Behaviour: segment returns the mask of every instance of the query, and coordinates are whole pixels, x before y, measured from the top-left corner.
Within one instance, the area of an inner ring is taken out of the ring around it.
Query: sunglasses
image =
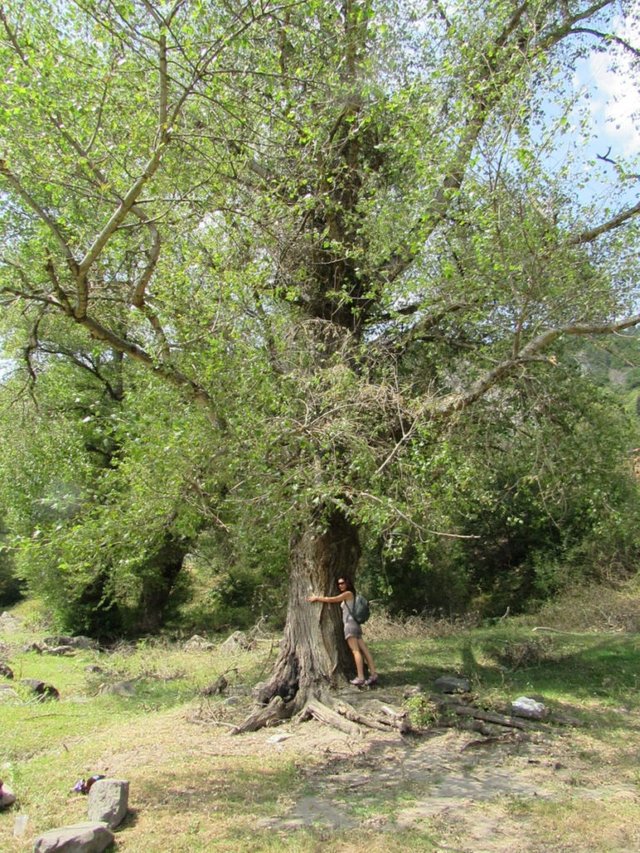
[[[347,583],[346,581],[342,580],[338,580],[337,583],[337,585],[341,586],[342,585],[346,585]]]

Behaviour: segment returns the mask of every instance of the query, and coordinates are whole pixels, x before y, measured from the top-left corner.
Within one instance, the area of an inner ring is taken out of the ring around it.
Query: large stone
[[[54,851],[64,851],[64,853],[101,853],[113,842],[114,836],[105,822],[87,822],[69,826],[57,828],[44,833],[36,839],[34,846],[34,853],[54,853]]]
[[[21,624],[19,620],[7,611],[4,611],[0,616],[0,631],[11,633],[18,630]]]
[[[543,720],[548,714],[548,708],[541,702],[529,697],[521,696],[512,702],[511,707],[511,711],[512,715],[536,720]]]
[[[16,797],[12,790],[4,783],[0,780],[0,810],[6,808],[10,806],[16,801]]]
[[[185,651],[209,651],[216,648],[215,644],[198,635],[194,635],[185,643],[184,647]]]
[[[234,631],[221,645],[219,650],[231,653],[250,650],[255,646],[243,631]]]
[[[470,690],[470,683],[467,679],[453,676],[441,676],[434,683],[434,688],[440,692],[449,694],[464,693],[468,693]]]
[[[127,814],[128,807],[129,781],[107,778],[96,781],[90,788],[88,798],[88,816],[90,820],[106,822],[111,829],[119,825]]]
[[[14,675],[12,670],[10,666],[4,662],[0,662],[0,676],[9,679],[13,679]]]
[[[130,680],[122,681],[111,684],[105,684],[100,687],[100,693],[112,694],[128,698],[132,697],[136,695],[136,687],[138,679],[132,679]]]
[[[58,690],[53,686],[45,683],[37,679],[21,679],[20,683],[24,685],[37,695],[41,701],[49,699],[53,699],[58,700],[60,697]]]
[[[98,648],[98,643],[94,640],[88,637],[82,635],[74,636],[60,635],[46,638],[42,642],[49,647],[69,647],[73,649],[94,649]]]
[[[20,702],[21,700],[19,694],[9,685],[4,684],[0,684],[0,703],[7,703]]]

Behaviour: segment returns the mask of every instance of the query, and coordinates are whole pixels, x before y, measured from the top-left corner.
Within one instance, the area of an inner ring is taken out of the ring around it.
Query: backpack
[[[370,618],[370,606],[368,600],[362,595],[357,593],[351,608],[347,603],[347,608],[355,620],[358,624],[363,624]]]

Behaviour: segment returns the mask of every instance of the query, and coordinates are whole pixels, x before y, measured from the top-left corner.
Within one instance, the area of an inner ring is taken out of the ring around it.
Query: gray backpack
[[[364,624],[370,617],[370,606],[368,600],[361,594],[357,593],[351,607],[347,602],[347,608],[354,619],[360,624]]]

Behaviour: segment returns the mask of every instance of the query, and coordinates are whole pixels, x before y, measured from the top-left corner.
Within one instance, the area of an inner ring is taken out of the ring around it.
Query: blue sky
[[[640,60],[618,45],[611,45],[606,52],[593,52],[578,63],[574,77],[566,82],[566,91],[576,98],[576,108],[569,114],[570,128],[557,153],[584,149],[582,176],[587,182],[582,192],[583,197],[597,197],[615,175],[615,167],[597,158],[606,156],[624,166],[627,172],[640,173]],[[637,21],[615,19],[610,31],[640,51],[640,26]],[[625,181],[625,192],[618,197],[620,204],[636,202],[640,193],[640,179]],[[590,40],[592,44],[602,44],[601,40]]]

